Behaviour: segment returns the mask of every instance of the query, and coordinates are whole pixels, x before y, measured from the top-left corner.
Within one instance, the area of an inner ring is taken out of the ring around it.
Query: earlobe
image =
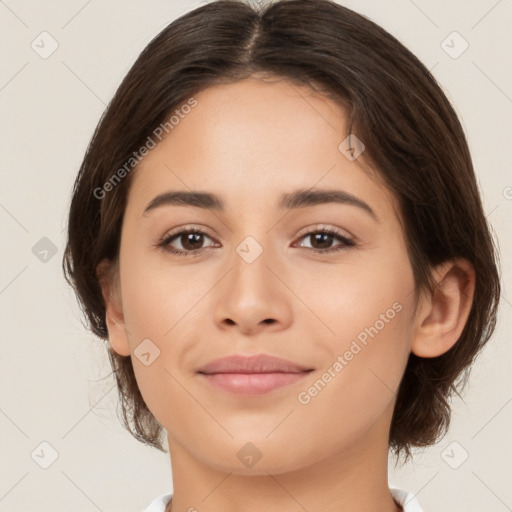
[[[433,293],[418,308],[411,346],[411,350],[416,356],[428,358],[438,356],[448,351],[458,340],[466,324],[473,301],[475,285],[475,274],[473,266],[466,260],[459,259],[446,262],[436,268],[434,273],[436,277],[437,286]]]
[[[127,335],[122,306],[119,283],[119,275],[117,265],[113,265],[110,261],[103,260],[98,266],[96,271],[101,288],[106,310],[105,319],[110,344],[113,350],[120,355],[128,357],[131,353]]]

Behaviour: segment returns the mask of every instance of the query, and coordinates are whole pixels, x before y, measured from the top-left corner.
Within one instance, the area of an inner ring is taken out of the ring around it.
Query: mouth
[[[313,369],[292,362],[287,360],[263,354],[249,356],[234,355],[214,360],[198,370],[199,376],[212,386],[235,394],[252,395],[261,395],[290,384],[295,383],[307,376]]]

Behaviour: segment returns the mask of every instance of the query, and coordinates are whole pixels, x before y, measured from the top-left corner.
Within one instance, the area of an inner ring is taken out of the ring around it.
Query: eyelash
[[[164,236],[155,246],[162,249],[165,251],[178,256],[188,257],[196,255],[200,251],[205,248],[189,251],[185,251],[173,249],[169,243],[183,234],[197,234],[204,235],[211,239],[204,231],[184,227],[169,235]],[[321,234],[332,235],[343,243],[333,248],[324,249],[304,248],[318,254],[335,253],[356,246],[356,243],[352,240],[331,229],[323,228],[322,229],[310,231],[300,236],[301,239],[314,234]]]

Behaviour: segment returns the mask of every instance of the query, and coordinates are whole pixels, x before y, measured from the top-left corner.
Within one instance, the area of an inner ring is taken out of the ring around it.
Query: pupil
[[[202,243],[202,235],[198,233],[190,233],[186,235],[184,235],[185,239],[185,243],[181,243],[185,249],[193,250],[201,247]],[[196,243],[199,242],[199,247],[194,246],[194,243]]]
[[[332,236],[332,235],[324,233],[318,233],[313,237],[315,241],[315,242],[320,241],[321,248],[329,248]],[[321,244],[323,240],[324,244]]]

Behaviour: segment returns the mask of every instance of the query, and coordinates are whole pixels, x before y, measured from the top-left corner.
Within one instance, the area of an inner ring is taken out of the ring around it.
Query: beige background
[[[52,0],[44,1],[0,0],[0,47],[1,171],[0,208],[2,259],[0,270],[1,353],[0,364],[0,511],[140,511],[157,495],[172,490],[169,456],[142,445],[121,428],[115,414],[117,396],[102,343],[84,329],[75,299],[64,281],[60,267],[71,187],[87,144],[107,102],[141,50],[166,25],[181,14],[200,5],[200,1]],[[512,0],[386,0],[340,1],[376,21],[407,45],[434,73],[461,116],[471,147],[486,211],[501,243],[504,290],[498,329],[474,369],[463,401],[454,400],[453,424],[447,437],[434,447],[418,454],[414,463],[390,472],[392,484],[414,492],[427,512],[504,512],[512,509],[511,465],[512,453],[512,345],[510,341],[512,309],[510,292],[512,187],[511,159],[512,94],[511,47]],[[440,43],[455,30],[469,43],[469,48],[455,60],[444,51]],[[44,60],[30,46],[44,30],[58,42],[57,50]],[[44,263],[31,250],[45,236],[55,245],[56,255],[49,252]],[[59,457],[45,470],[39,465],[51,461],[52,448]]]

